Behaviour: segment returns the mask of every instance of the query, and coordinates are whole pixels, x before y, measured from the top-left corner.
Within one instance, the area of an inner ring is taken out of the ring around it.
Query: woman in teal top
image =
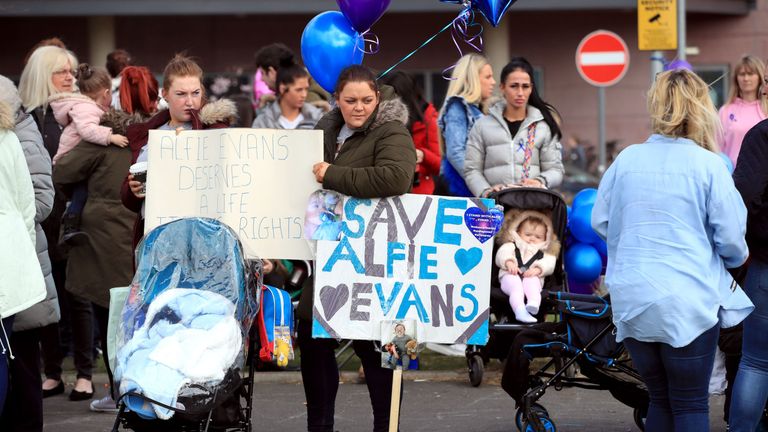
[[[610,294],[618,340],[624,342],[648,388],[651,400],[645,430],[708,432],[708,386],[720,326],[727,327],[737,324],[752,310],[752,304],[725,269],[742,265],[748,254],[745,238],[746,209],[725,165],[718,155],[716,141],[718,120],[705,83],[689,70],[674,70],[659,75],[648,95],[648,105],[654,134],[645,143],[625,148],[605,174],[600,184],[592,216],[592,226],[608,244],[608,262],[605,282]]]

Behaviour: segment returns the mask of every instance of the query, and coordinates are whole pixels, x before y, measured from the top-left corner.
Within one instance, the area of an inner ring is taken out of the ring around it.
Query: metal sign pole
[[[599,164],[598,168],[600,176],[606,171],[606,148],[605,125],[605,87],[600,86],[598,89],[598,132]]]
[[[679,60],[686,60],[686,0],[677,0],[677,11],[678,27],[677,31],[678,39],[677,56]]]

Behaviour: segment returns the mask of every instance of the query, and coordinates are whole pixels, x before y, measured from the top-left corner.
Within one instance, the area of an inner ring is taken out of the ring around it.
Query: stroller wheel
[[[515,423],[517,428],[521,432],[525,430],[523,423],[525,417],[524,408],[519,408],[516,413],[515,419]],[[531,411],[537,414],[540,418],[544,417],[548,418],[549,416],[548,412],[545,407],[537,403],[533,403],[531,406]]]
[[[542,429],[536,429],[533,425],[529,424],[525,420],[523,424],[525,428],[524,431],[527,432],[556,432],[556,428],[554,423],[549,417],[545,416],[539,416],[538,418],[542,426]]]
[[[472,355],[468,360],[468,369],[470,382],[473,387],[478,387],[482,382],[484,370],[484,361],[480,355]]]
[[[648,407],[642,408],[635,408],[633,412],[633,416],[635,423],[641,431],[645,431],[645,423],[647,415]]]

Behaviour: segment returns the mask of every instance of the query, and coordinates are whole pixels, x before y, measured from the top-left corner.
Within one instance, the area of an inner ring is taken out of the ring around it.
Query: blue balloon
[[[302,34],[301,43],[301,52],[303,61],[309,72],[315,81],[328,92],[333,92],[339,75],[343,69],[349,66],[362,63],[364,43],[361,35],[355,31],[350,23],[340,11],[328,11],[315,16],[306,26]]]
[[[576,239],[583,243],[596,243],[601,239],[592,228],[591,223],[592,205],[586,206],[575,207],[572,211],[570,220],[568,225],[571,233]]]
[[[730,174],[731,173],[732,174],[734,170],[734,166],[731,160],[725,153],[722,152],[718,153],[718,154],[725,163],[727,168]]]
[[[572,206],[574,210],[578,207],[584,206],[588,206],[592,207],[596,201],[597,195],[597,189],[593,188],[585,188],[580,191],[575,195],[573,199]]]
[[[568,277],[568,291],[572,293],[583,294],[594,294],[593,283],[583,283],[577,282],[570,277]]]
[[[516,0],[471,0],[472,7],[480,11],[491,24],[496,28],[507,10]]]
[[[565,253],[565,269],[569,278],[578,283],[586,284],[591,283],[598,279],[601,274],[602,268],[602,261],[599,253],[592,245],[580,243],[572,245]]]

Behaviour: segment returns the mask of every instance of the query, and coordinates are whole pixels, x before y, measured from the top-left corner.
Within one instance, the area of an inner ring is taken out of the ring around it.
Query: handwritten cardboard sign
[[[181,217],[201,216],[219,219],[235,230],[243,244],[247,256],[251,258],[312,259],[312,254],[303,234],[306,199],[318,186],[312,173],[312,165],[323,160],[322,131],[253,129],[218,129],[201,131],[184,131],[177,135],[174,131],[150,130],[148,149],[147,197],[145,203],[145,233],[159,225]]]
[[[381,321],[412,319],[416,324],[416,337],[421,342],[485,344],[488,338],[488,324],[493,236],[500,226],[503,216],[490,199],[472,199],[409,194],[401,196],[378,199],[344,199],[342,235],[339,241],[319,240],[317,246],[313,317],[313,337],[381,340]]]

